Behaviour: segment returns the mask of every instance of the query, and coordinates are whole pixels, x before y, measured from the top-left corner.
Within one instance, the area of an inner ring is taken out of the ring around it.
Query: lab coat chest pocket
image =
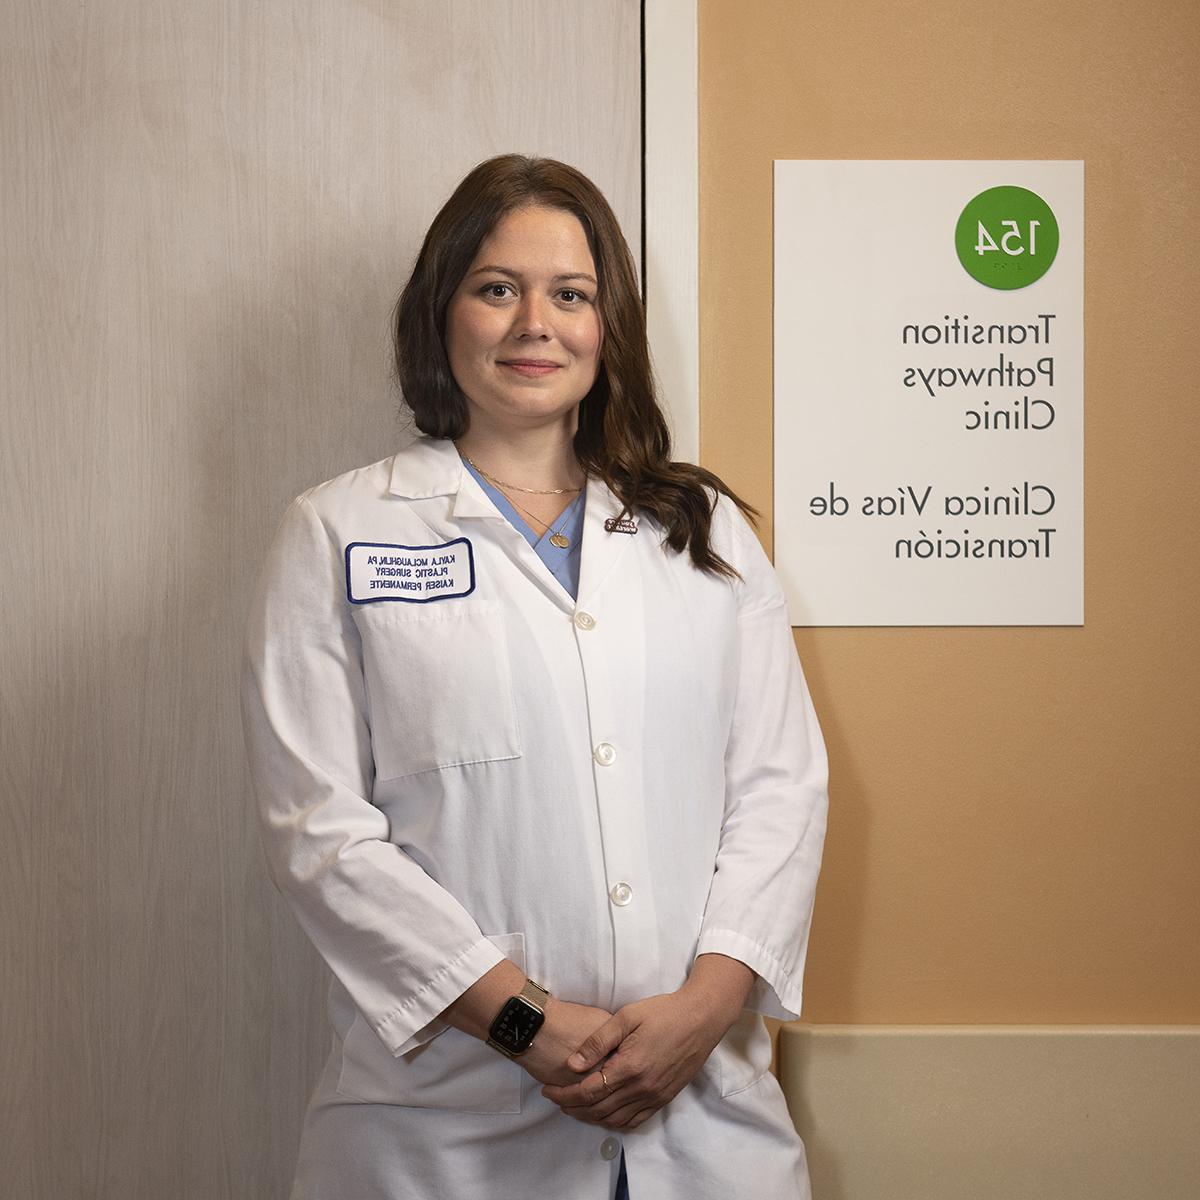
[[[523,1068],[484,1042],[449,1025],[416,1048],[394,1057],[359,1012],[342,1041],[342,1064],[337,1090],[340,1095],[356,1101],[478,1113],[520,1113]],[[511,960],[524,970],[525,958],[523,933],[489,935],[489,939]]]
[[[388,602],[360,606],[354,614],[360,632],[374,756],[378,778],[389,779],[453,766],[517,758],[521,752],[505,623],[500,605],[495,601],[449,598],[427,604]]]

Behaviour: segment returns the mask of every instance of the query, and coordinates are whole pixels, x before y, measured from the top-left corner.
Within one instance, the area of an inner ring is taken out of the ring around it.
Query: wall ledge
[[[814,1200],[1167,1200],[1193,1200],[1200,1195],[1200,1026],[957,1025],[814,1025],[797,1022],[780,1026],[777,1070],[793,1119],[807,1146]]]

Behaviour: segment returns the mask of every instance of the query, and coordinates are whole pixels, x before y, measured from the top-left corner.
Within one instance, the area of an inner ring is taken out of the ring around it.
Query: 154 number
[[[1018,220],[1005,220],[1000,223],[1007,231],[1001,236],[999,246],[982,221],[978,222],[978,235],[975,250],[981,256],[988,252],[1001,252],[1014,257],[1026,253],[1026,247],[1022,242],[1022,236]],[[1036,232],[1041,222],[1032,218],[1028,223],[1028,252],[1031,257],[1036,256]]]

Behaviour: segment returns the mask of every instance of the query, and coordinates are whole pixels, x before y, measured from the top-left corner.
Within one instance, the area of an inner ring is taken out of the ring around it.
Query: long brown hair
[[[664,527],[666,544],[679,553],[686,549],[696,567],[714,575],[737,576],[735,569],[711,548],[711,523],[718,492],[728,496],[750,519],[758,514],[715,474],[697,465],[672,461],[669,428],[657,401],[645,329],[645,317],[632,258],[613,211],[597,187],[578,170],[555,160],[509,154],[482,161],[463,180],[433,220],[394,313],[395,364],[403,396],[421,433],[451,440],[466,434],[470,418],[467,403],[450,370],[445,344],[447,309],[479,248],[502,216],[528,204],[559,208],[574,214],[584,229],[598,275],[598,304],[604,335],[596,381],[581,402],[573,448],[584,471],[601,478],[629,512],[645,513]]]

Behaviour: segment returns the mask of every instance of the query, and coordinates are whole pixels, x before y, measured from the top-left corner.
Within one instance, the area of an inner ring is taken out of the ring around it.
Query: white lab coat
[[[333,1048],[306,1115],[293,1195],[296,1200],[606,1200],[624,1147],[632,1200],[798,1200],[809,1195],[805,1155],[769,1066],[769,1037],[760,1015],[796,1018],[827,807],[825,755],[775,574],[748,525],[724,497],[715,511],[713,545],[744,577],[734,582],[706,575],[660,543],[660,528],[641,514],[634,534],[604,528],[622,507],[600,482],[588,481],[577,604],[467,472],[451,442],[421,437],[397,455],[315,487],[292,502],[266,558],[249,625],[243,697],[245,729],[270,874],[334,974],[329,999]],[[560,998],[609,1009],[681,986],[698,952],[737,957],[757,972],[747,1008],[692,1084],[637,1130],[621,1135],[566,1117],[519,1064],[438,1019],[442,1010],[505,955]],[[388,581],[415,563],[444,576],[445,593],[397,599]]]

